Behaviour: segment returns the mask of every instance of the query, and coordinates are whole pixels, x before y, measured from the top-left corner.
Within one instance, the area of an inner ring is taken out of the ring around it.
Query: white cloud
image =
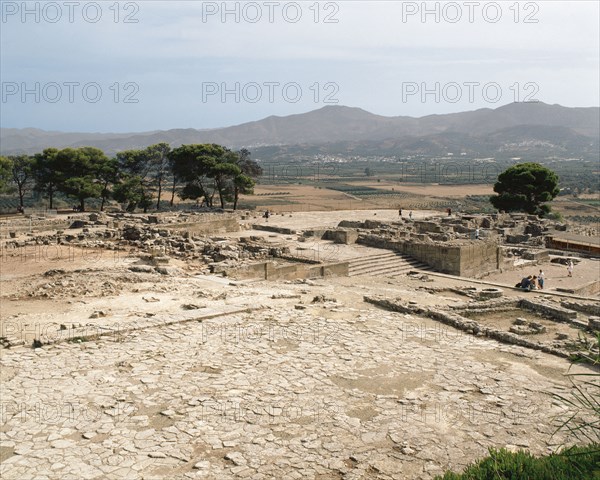
[[[339,102],[372,110],[376,113],[417,115],[490,106],[483,104],[422,103],[411,105],[401,102],[401,82],[499,82],[505,90],[515,83],[537,82],[544,101],[572,106],[599,105],[599,3],[586,1],[488,2],[427,2],[426,8],[439,14],[429,13],[422,22],[423,2],[363,1],[313,2],[278,2],[273,8],[273,23],[268,20],[270,2],[228,3],[230,11],[237,5],[237,13],[228,13],[223,24],[220,13],[209,15],[215,8],[222,9],[223,2],[152,2],[137,2],[138,11],[127,2],[119,2],[119,22],[115,22],[114,2],[102,2],[102,19],[95,24],[84,20],[80,12],[72,24],[64,17],[58,23],[21,21],[19,15],[6,17],[0,34],[2,78],[3,82],[96,81],[108,86],[115,82],[137,82],[143,104],[131,109],[123,129],[166,128],[173,126],[207,127],[256,119],[273,114],[295,113],[323,106],[314,102],[263,102],[241,105],[202,102],[201,82],[299,82],[306,91],[315,83],[337,82]],[[37,126],[50,129],[60,107],[27,103],[3,102],[2,126]],[[64,109],[70,113],[81,112],[71,129],[110,130],[118,122],[107,104],[102,110],[104,116],[94,115],[89,104],[81,102]],[[297,4],[303,16],[297,23],[290,22]],[[254,17],[259,6],[263,17],[256,24],[246,21]],[[498,10],[503,17],[496,23],[489,21]],[[122,23],[128,13],[139,23]],[[462,20],[450,22],[460,7]],[[473,5],[473,23],[468,20],[469,5]],[[338,23],[323,23],[327,15]],[[526,23],[527,15],[538,23]],[[314,21],[318,9],[319,22]]]

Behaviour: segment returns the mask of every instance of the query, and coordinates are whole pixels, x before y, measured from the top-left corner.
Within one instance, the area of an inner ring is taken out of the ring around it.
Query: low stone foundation
[[[403,304],[397,301],[390,300],[380,297],[369,297],[365,296],[364,301],[378,306],[385,309],[402,313],[406,313],[417,314],[425,316],[471,334],[483,336],[505,343],[512,344],[538,350],[564,358],[569,358],[570,354],[566,350],[555,348],[533,341],[528,340],[515,333],[507,332],[488,327],[481,324],[476,321],[463,317],[459,314],[432,308],[424,308],[407,304]]]
[[[274,226],[270,225],[260,224],[253,224],[251,229],[265,231],[283,234],[292,235],[297,233],[296,231],[288,228]]]
[[[240,231],[240,225],[237,218],[233,216],[227,216],[219,217],[215,216],[214,218],[207,218],[197,222],[190,222],[178,223],[169,225],[169,228],[175,230],[184,230],[194,234],[209,235],[214,235],[222,233],[235,232]]]
[[[600,302],[596,303],[582,302],[564,300],[560,302],[562,307],[595,316],[600,316]]]
[[[578,287],[571,288],[557,287],[556,291],[560,292],[573,294],[583,296],[591,296],[600,293],[600,281],[596,280],[585,284]]]
[[[273,262],[263,262],[234,268],[226,269],[222,271],[227,277],[237,280],[256,278],[262,278],[269,281],[280,280],[292,280],[299,279],[320,278],[332,276],[348,276],[349,263],[345,262],[329,264],[315,264],[317,265],[303,263],[295,264],[287,264],[279,265]]]
[[[545,316],[559,321],[570,322],[577,318],[577,312],[565,308],[560,306],[553,306],[547,303],[542,303],[527,299],[522,299],[519,303],[519,307],[537,312]]]

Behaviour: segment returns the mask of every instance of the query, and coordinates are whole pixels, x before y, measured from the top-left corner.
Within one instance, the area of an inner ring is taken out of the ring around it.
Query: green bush
[[[436,480],[576,480],[600,480],[600,444],[592,444],[585,447],[573,447],[564,450],[557,454],[553,454],[536,458],[526,451],[510,452],[504,449],[497,450],[490,449],[489,456],[467,467],[463,474],[448,472],[442,477],[438,476]]]
[[[545,217],[546,219],[558,221],[563,221],[564,219],[560,212],[549,212]]]

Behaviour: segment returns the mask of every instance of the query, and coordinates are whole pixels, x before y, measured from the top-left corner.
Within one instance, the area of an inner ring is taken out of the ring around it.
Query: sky
[[[571,107],[587,107],[600,105],[600,1],[477,1],[439,2],[385,1],[259,1],[255,2],[149,1],[85,1],[29,2],[1,0],[0,35],[1,127],[84,132],[134,132],[186,128],[217,128],[277,116],[301,113],[332,105],[357,107],[384,116],[421,116],[497,107],[516,101],[539,101]]]

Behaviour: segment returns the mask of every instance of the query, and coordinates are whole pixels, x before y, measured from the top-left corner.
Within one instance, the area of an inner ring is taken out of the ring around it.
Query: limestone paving
[[[2,462],[0,473],[3,479],[244,478],[431,478],[449,468],[459,468],[485,454],[489,447],[528,448],[535,454],[548,453],[566,440],[562,432],[553,437],[552,417],[565,412],[548,393],[567,390],[566,361],[546,354],[467,335],[424,318],[381,310],[365,303],[348,286],[332,281],[292,282],[279,286],[280,296],[260,311],[231,314],[206,320],[159,326],[93,341],[47,345],[42,348],[4,350],[2,356]],[[339,298],[312,303],[310,299],[324,291]],[[375,291],[375,284],[362,289]]]
[[[314,232],[336,227],[342,219],[354,222],[398,220],[398,211],[381,211],[296,213],[260,219],[256,213],[212,218],[209,214],[80,216],[68,225],[40,224],[37,236],[27,224],[17,225],[2,238],[2,314],[0,318],[0,478],[5,479],[186,479],[190,478],[317,479],[430,479],[448,469],[458,470],[485,455],[490,447],[527,448],[535,455],[551,452],[573,441],[555,426],[569,411],[552,394],[568,394],[571,388],[566,372],[586,371],[557,356],[457,330],[418,312],[460,308],[472,298],[463,294],[473,280],[423,274],[388,277],[367,272],[363,276],[268,281],[217,276],[231,267],[301,256],[330,262],[369,258],[386,251],[351,242],[338,245],[320,237],[289,233],[309,226]],[[548,288],[597,281],[597,262],[587,258],[577,265],[574,279],[562,278],[564,267],[546,265]],[[525,237],[507,251],[520,259],[542,240],[516,222],[505,233]],[[416,241],[423,242],[449,234],[426,221],[433,212],[414,211]],[[598,312],[597,294],[583,305],[575,295],[553,309],[574,309],[593,326]],[[510,288],[523,276],[509,256],[510,271],[491,273],[488,279],[500,281],[507,298],[523,294]],[[450,219],[441,219],[456,241],[466,242],[478,219]],[[416,308],[390,312],[362,300],[375,295]],[[527,262],[528,273],[539,267],[542,257]],[[251,230],[256,223],[268,225],[272,230]]]

